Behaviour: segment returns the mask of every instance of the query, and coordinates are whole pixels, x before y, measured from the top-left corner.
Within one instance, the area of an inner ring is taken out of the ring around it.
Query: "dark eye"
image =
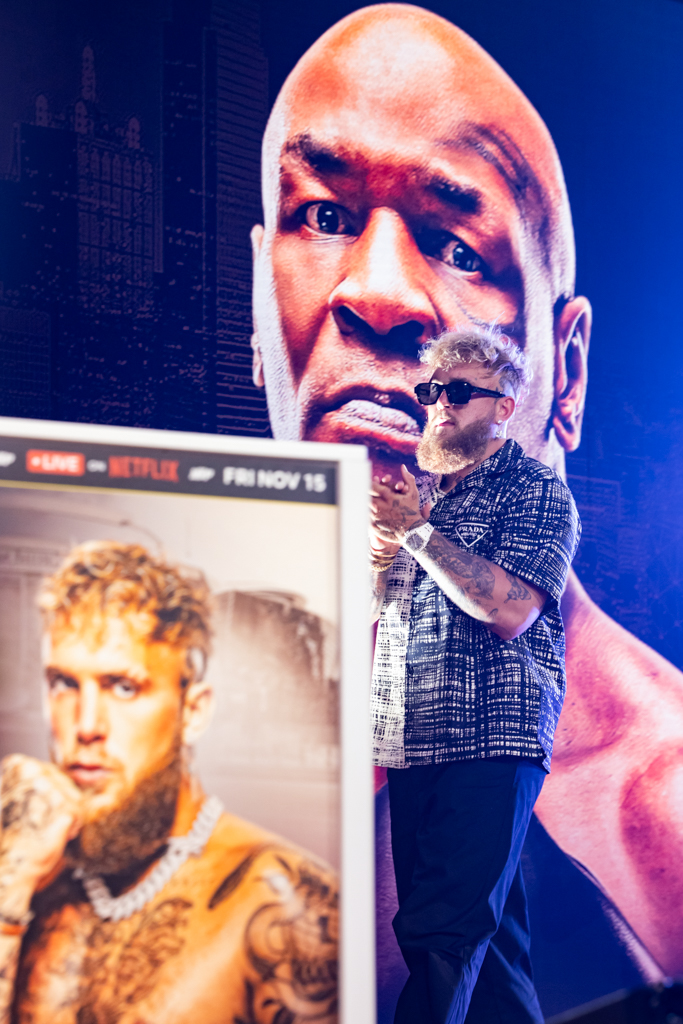
[[[78,683],[73,679],[58,674],[50,676],[48,681],[50,692],[54,694],[71,690],[78,690]]]
[[[426,229],[416,235],[416,240],[422,252],[426,255],[440,260],[450,266],[466,273],[475,273],[484,269],[484,263],[474,250],[468,246],[458,238],[447,232]]]
[[[304,223],[315,232],[330,235],[350,234],[350,217],[344,208],[333,203],[320,201],[309,205],[304,210]]]

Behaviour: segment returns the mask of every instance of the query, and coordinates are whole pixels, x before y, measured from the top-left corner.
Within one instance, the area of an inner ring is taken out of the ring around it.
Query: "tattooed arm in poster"
[[[317,866],[295,855],[274,849],[249,855],[237,870],[246,874],[252,871],[271,891],[249,917],[245,931],[245,952],[247,963],[245,974],[243,1011],[234,1016],[232,1024],[269,1024],[284,1020],[300,1023],[311,1021],[332,1023],[337,1021],[337,975],[338,895],[333,879]],[[230,896],[232,874],[219,888],[210,902],[213,907]]]
[[[53,765],[46,764],[16,754],[3,760],[2,765],[0,860],[0,1023],[9,1022],[14,995],[15,979],[22,939],[31,917],[30,905],[35,891],[55,870],[62,858],[65,845],[78,829],[80,795],[73,783]]]

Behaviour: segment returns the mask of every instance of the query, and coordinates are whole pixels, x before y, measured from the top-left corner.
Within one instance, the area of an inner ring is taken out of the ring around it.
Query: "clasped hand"
[[[415,478],[403,464],[401,468],[402,480],[394,484],[390,476],[374,477],[371,489],[371,545],[373,550],[384,551],[400,547],[408,530],[416,526],[422,525],[429,517],[429,506],[421,510]]]

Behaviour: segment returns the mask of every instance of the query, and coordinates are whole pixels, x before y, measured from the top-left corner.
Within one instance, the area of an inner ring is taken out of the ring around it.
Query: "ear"
[[[184,697],[182,720],[182,743],[187,746],[192,746],[205,730],[210,722],[214,707],[214,697],[212,687],[205,681],[191,682],[187,687]]]
[[[497,400],[495,405],[496,413],[496,419],[502,423],[505,422],[511,418],[515,410],[516,404],[514,397],[507,394],[505,397]]]
[[[580,442],[587,383],[587,361],[592,321],[592,309],[587,298],[580,296],[567,302],[555,320],[555,394],[551,422],[562,447],[569,452],[576,450]]]
[[[250,234],[250,238],[252,249],[252,256],[253,264],[255,264],[260,253],[264,235],[264,229],[263,225],[257,224],[252,227]]]
[[[259,388],[264,388],[265,384],[263,372],[263,363],[257,331],[254,331],[251,338],[251,345],[253,354],[252,361],[252,377],[254,385]],[[261,250],[264,234],[264,229],[262,225],[258,224],[252,228],[250,235],[252,249],[253,271],[254,275],[256,274],[257,262]]]
[[[255,331],[251,336],[252,358],[252,377],[254,385],[259,388],[265,388],[265,382],[263,372],[263,363],[258,336]]]

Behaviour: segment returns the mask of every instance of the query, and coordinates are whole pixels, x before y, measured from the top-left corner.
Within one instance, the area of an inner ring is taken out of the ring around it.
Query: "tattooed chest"
[[[182,899],[171,899],[163,902],[137,919],[116,924],[94,920],[80,922],[77,928],[60,921],[46,923],[23,957],[17,981],[14,1019],[19,1024],[149,1024],[146,1009],[168,979],[168,970],[184,948],[189,914],[192,904]]]

